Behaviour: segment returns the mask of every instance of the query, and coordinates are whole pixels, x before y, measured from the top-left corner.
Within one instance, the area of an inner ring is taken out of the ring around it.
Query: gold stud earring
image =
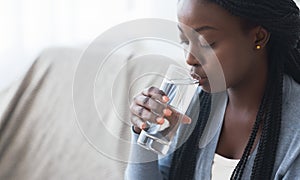
[[[262,48],[261,47],[260,45],[256,45],[256,49],[258,50]]]

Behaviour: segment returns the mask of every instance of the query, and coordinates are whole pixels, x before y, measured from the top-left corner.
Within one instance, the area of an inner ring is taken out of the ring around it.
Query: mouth
[[[191,72],[190,75],[191,75],[193,79],[197,80],[199,85],[201,85],[205,84],[205,83],[207,80],[207,76],[204,75],[200,75],[194,72]]]

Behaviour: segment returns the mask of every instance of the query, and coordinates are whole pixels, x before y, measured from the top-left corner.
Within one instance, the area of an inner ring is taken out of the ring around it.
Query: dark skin
[[[228,12],[218,5],[201,0],[181,0],[178,4],[178,19],[180,23],[184,24],[193,29],[206,40],[211,47],[217,58],[222,68],[226,83],[226,89],[228,96],[228,101],[224,118],[222,129],[216,151],[216,153],[228,158],[235,159],[240,159],[248,141],[263,95],[266,86],[268,66],[268,59],[266,47],[269,37],[269,33],[263,28],[259,26],[255,26],[245,29],[243,25],[244,21],[237,17],[233,16]],[[172,121],[177,112],[170,113],[163,112],[163,109],[171,109],[164,105],[160,105],[168,102],[163,93],[156,88],[150,88],[135,97],[130,109],[132,113],[132,122],[134,126],[134,130],[139,133],[141,129],[145,128],[145,122],[150,121],[160,124],[159,118],[150,113],[154,109]],[[209,57],[205,57],[200,60],[194,57],[192,53],[188,53],[186,57],[186,62],[192,67],[191,72],[201,77],[200,84],[205,92],[211,90],[207,74],[215,74],[215,65]],[[185,45],[190,47],[194,51],[202,52],[196,44],[195,38],[191,37],[188,29],[178,24],[181,31],[180,36]],[[190,119],[187,117],[183,118],[183,123],[189,123]],[[256,147],[259,138],[257,138],[252,150]],[[161,104],[151,100],[154,99],[158,100],[162,102]],[[259,137],[261,130],[259,130],[258,137]],[[260,49],[255,48],[260,45]]]
[[[199,32],[206,39],[209,44],[213,44],[212,48],[218,58],[224,73],[226,82],[228,97],[229,97],[222,128],[216,152],[223,156],[234,159],[240,159],[247,143],[264,93],[267,77],[267,69],[268,71],[266,45],[269,35],[266,30],[259,26],[253,27],[250,29],[245,30],[242,25],[243,21],[237,17],[233,16],[227,11],[215,4],[197,0],[185,0],[178,3],[178,18],[180,22],[194,29],[199,29],[199,27],[208,26],[218,30],[209,29]],[[186,62],[192,66],[192,71],[200,75],[205,67],[207,72],[213,69],[209,65],[209,60],[206,62],[200,62],[191,54],[187,56]],[[209,91],[209,85],[207,81],[202,84],[203,89]],[[256,45],[261,45],[261,49],[256,49]],[[185,37],[184,41],[189,41],[189,37]],[[253,151],[258,141],[258,137],[254,146]],[[192,46],[192,41],[188,43]]]

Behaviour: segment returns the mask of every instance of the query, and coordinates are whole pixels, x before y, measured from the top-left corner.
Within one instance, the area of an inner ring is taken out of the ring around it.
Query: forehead
[[[240,28],[241,19],[237,17],[232,15],[226,10],[220,6],[214,3],[208,2],[205,0],[182,0],[178,2],[178,7],[177,14],[179,22],[184,24],[192,28],[199,28],[199,26],[211,26],[225,31],[229,31],[236,30]]]

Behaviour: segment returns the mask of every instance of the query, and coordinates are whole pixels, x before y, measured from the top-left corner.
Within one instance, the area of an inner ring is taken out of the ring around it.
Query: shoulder
[[[284,76],[282,100],[282,116],[281,127],[278,146],[276,159],[275,166],[277,169],[275,172],[275,176],[279,179],[278,177],[283,177],[290,171],[293,166],[299,165],[300,143],[299,139],[300,137],[300,105],[300,84],[295,81],[290,76]]]
[[[283,90],[282,109],[281,134],[281,140],[284,141],[289,144],[295,146],[300,147],[300,140],[299,142],[300,134],[300,130],[299,132],[300,126],[300,84],[295,81],[290,77],[285,75],[284,79]]]
[[[295,81],[290,77],[288,76],[284,76],[283,92],[282,107],[282,116],[280,137],[281,141],[287,143],[288,146],[294,146],[300,147],[300,140],[299,142],[300,134],[300,130],[299,132],[300,126],[300,84]]]
[[[300,110],[299,112],[300,102],[300,84],[295,81],[292,77],[288,76],[284,76],[283,85],[282,104],[282,110],[283,112],[287,111],[293,114],[290,115],[299,115],[296,119],[300,120]]]
[[[292,77],[286,75],[284,76],[283,85],[283,104],[286,105],[300,105],[300,84],[295,81]]]
[[[295,81],[289,76],[284,76],[283,88],[282,111],[282,119],[288,122],[293,123],[294,127],[296,124],[297,128],[300,128],[300,84]]]

